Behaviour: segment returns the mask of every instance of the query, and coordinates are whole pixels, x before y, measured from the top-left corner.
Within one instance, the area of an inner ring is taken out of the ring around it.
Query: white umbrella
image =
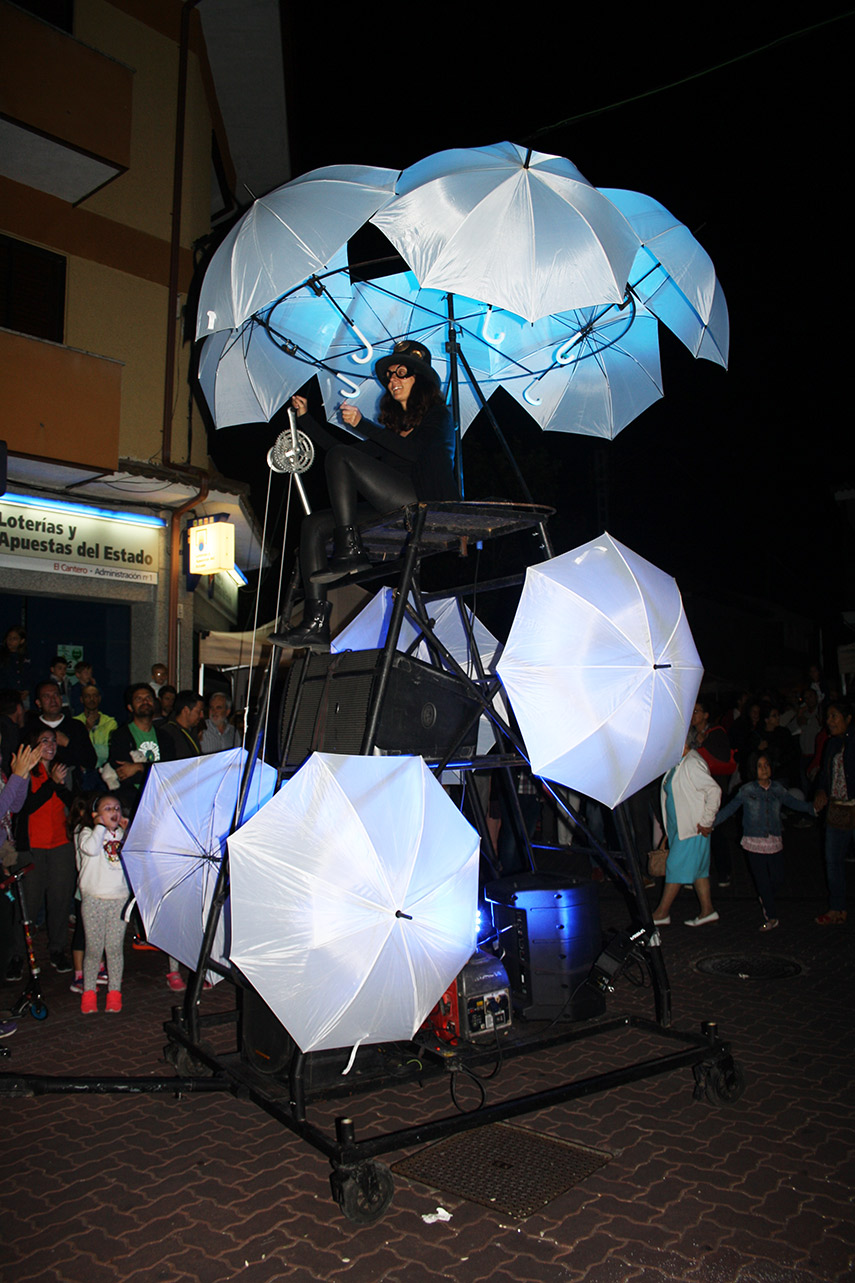
[[[674,579],[604,533],[581,547],[527,570],[524,590],[497,670],[523,735],[533,771],[613,807],[679,761],[703,671]]]
[[[611,302],[621,303],[639,240],[620,211],[588,182],[571,161],[504,142],[492,146],[448,150],[429,157],[402,171],[394,198],[370,219],[393,242],[424,288],[446,289],[494,304],[533,321],[549,313]]]
[[[628,302],[626,308],[582,309],[549,317],[552,333],[544,347],[498,371],[495,378],[543,428],[611,439],[663,395],[660,366],[657,319],[640,305]]]
[[[316,753],[254,818],[229,840],[232,908],[232,958],[304,1052],[411,1037],[474,950],[480,839],[418,757],[355,757]]]
[[[311,377],[338,331],[343,313],[352,300],[350,279],[346,269],[346,247],[335,254],[320,286],[305,285],[290,292],[285,298],[233,330],[219,331],[205,338],[200,356],[198,378],[218,428],[253,422],[268,422]],[[359,341],[352,337],[353,349],[359,356]]]
[[[729,343],[729,321],[726,303],[710,257],[685,225],[681,223],[660,203],[641,193],[616,189],[600,189],[622,211],[642,242],[628,278],[633,292],[696,356],[711,360],[727,368]]]
[[[149,942],[195,970],[215,885],[239,793],[246,756],[245,749],[237,748],[191,759],[153,764],[134,819],[122,848],[122,860],[141,913]],[[277,772],[263,763],[255,763],[244,814],[248,819],[272,796]],[[211,957],[226,964],[228,952],[228,904],[220,917]],[[221,977],[213,971],[208,978],[215,982]]]
[[[267,307],[312,274],[322,273],[351,235],[392,196],[397,171],[368,166],[334,164],[304,174],[256,201],[217,248],[205,273],[200,294],[196,337],[239,327],[251,315]]]

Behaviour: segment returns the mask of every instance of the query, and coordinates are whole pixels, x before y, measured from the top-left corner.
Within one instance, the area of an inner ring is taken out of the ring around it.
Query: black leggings
[[[310,575],[326,566],[326,543],[336,527],[356,525],[358,520],[393,511],[418,500],[411,480],[402,472],[358,449],[347,445],[336,445],[325,455],[325,472],[332,509],[318,511],[305,518],[301,526],[300,565],[305,597],[314,600],[326,600],[325,586],[311,583]],[[359,493],[368,502],[360,504],[356,501]]]

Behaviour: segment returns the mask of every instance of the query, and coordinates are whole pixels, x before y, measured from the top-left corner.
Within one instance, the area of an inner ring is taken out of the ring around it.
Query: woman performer
[[[430,352],[422,345],[405,339],[375,364],[374,373],[386,390],[380,404],[380,426],[365,418],[353,404],[341,406],[342,420],[364,438],[352,445],[340,443],[308,414],[306,398],[295,396],[291,400],[302,430],[326,452],[325,469],[331,508],[307,516],[301,525],[300,563],[305,599],[303,622],[271,638],[275,644],[320,651],[329,650],[331,605],[326,601],[326,584],[370,567],[356,524],[357,519],[389,512],[421,500],[445,500],[458,498],[454,469],[455,438],[451,419],[441,394],[439,376],[432,366]],[[335,543],[333,557],[327,564],[325,545],[331,534]],[[368,503],[358,504],[358,494]]]

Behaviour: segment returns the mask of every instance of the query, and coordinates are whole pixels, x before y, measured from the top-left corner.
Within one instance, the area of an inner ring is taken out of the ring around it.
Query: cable
[[[850,10],[845,13],[828,18],[812,25],[787,34],[756,48],[678,79],[604,106],[575,115],[542,127],[527,136],[526,142],[536,139],[541,135],[609,112],[667,91],[724,69],[838,21],[853,17],[855,10]]]

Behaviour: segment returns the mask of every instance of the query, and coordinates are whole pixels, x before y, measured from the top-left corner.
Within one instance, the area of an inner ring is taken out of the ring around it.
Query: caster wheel
[[[212,1077],[212,1071],[205,1063],[198,1060],[182,1045],[172,1044],[165,1049],[165,1056],[174,1066],[180,1077],[187,1078]]]
[[[30,1004],[29,1010],[32,1017],[39,1021],[46,1019],[49,1013],[48,1007],[41,1001],[37,1001]]]
[[[743,1095],[745,1088],[745,1075],[740,1063],[729,1058],[724,1063],[715,1065],[710,1070],[706,1078],[705,1093],[707,1101],[716,1106],[733,1104]]]
[[[371,1224],[380,1219],[390,1205],[394,1189],[393,1177],[388,1167],[382,1163],[369,1161],[345,1172],[341,1169],[334,1170],[330,1178],[333,1195],[347,1219],[356,1224],[363,1225]]]

